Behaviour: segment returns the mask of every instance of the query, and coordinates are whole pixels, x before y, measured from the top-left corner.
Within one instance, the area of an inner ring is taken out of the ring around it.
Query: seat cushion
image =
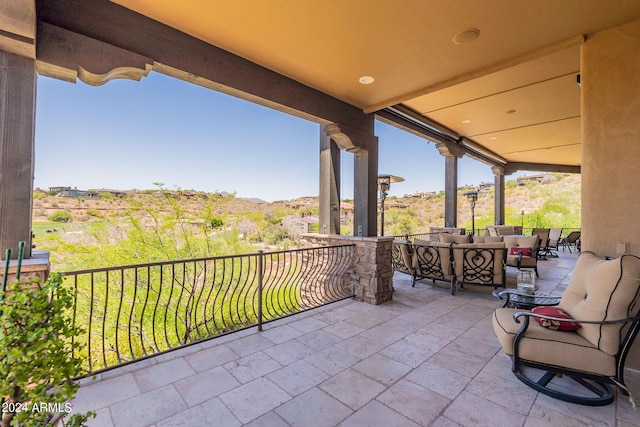
[[[616,371],[615,357],[599,349],[589,341],[576,332],[561,332],[542,327],[538,322],[531,320],[525,336],[519,342],[519,357],[523,359],[563,367],[568,367],[582,371],[609,376],[615,375]],[[522,323],[516,323],[512,316],[517,312],[522,312],[527,310],[504,308],[499,308],[494,311],[493,320],[494,331],[505,353],[513,356],[513,343],[516,334],[523,324],[524,318],[520,319]]]
[[[579,320],[592,320],[597,321],[622,319],[636,315],[640,309],[640,258],[631,255],[627,255],[611,260],[606,260],[591,252],[582,252],[576,264],[571,280],[559,304],[562,309],[575,319]],[[622,324],[603,325],[591,324],[583,324],[577,333],[602,350],[612,355],[617,354],[620,344]]]

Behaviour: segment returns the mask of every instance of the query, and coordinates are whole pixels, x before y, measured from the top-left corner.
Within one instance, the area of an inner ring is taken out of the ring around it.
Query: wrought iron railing
[[[263,323],[354,296],[350,275],[355,263],[355,244],[294,250],[154,263],[69,272],[65,273],[66,283],[76,289],[76,301],[72,320],[86,331],[78,339],[83,340],[83,358],[87,375],[92,374],[217,336],[254,326],[261,329]]]

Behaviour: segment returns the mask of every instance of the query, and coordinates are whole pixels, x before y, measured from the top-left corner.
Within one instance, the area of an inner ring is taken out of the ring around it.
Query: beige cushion
[[[473,238],[473,243],[492,243],[503,242],[503,237],[505,236],[495,236],[483,235],[485,236],[474,235]]]
[[[538,238],[537,234],[532,236],[502,236],[505,244],[505,247],[509,249],[515,247],[529,247],[535,250],[538,246]]]
[[[409,252],[409,245],[405,242],[403,242],[398,244],[402,258],[404,262],[405,266],[409,272],[413,273],[414,270],[412,257],[410,253]]]
[[[616,364],[615,357],[600,350],[589,341],[576,332],[556,331],[542,327],[535,319],[530,319],[529,326],[525,335],[521,340],[519,346],[519,356],[523,359],[590,372],[608,376],[616,375]],[[515,335],[523,324],[523,318],[520,318],[521,323],[516,323],[513,318],[513,313],[527,311],[519,309],[499,308],[494,311],[493,322],[494,331],[505,353],[513,356],[513,343]]]
[[[439,238],[440,242],[444,243],[448,243],[463,244],[469,243],[469,237],[465,235],[456,235],[445,233],[440,233]]]
[[[503,240],[506,248],[507,248],[507,265],[512,266],[518,266],[518,255],[510,255],[511,248],[516,247],[527,247],[532,248],[532,257],[523,256],[520,263],[520,267],[533,268],[537,267],[537,260],[536,256],[538,245],[538,238],[537,234],[532,236],[503,236]]]
[[[503,279],[505,272],[504,258],[505,248],[504,243],[499,242],[495,243],[461,244],[452,246],[456,279],[462,281],[468,281],[485,284],[502,284]],[[493,267],[493,277],[463,277],[463,269],[465,257],[468,265],[481,267],[478,274],[482,274],[482,267],[489,273]],[[478,251],[463,251],[470,248],[479,249]],[[481,249],[489,249],[492,251],[482,251]],[[493,263],[490,262],[493,254]]]
[[[597,321],[622,319],[633,316],[640,310],[640,258],[630,255],[623,256],[613,260],[605,260],[591,252],[582,252],[576,264],[571,280],[560,302],[559,306],[576,320],[593,320]],[[618,351],[621,335],[620,330],[623,326],[619,324],[605,325],[581,324],[581,328],[576,332],[603,351],[614,356]]]

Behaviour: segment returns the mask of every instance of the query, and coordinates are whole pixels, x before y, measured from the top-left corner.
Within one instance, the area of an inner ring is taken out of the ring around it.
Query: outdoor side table
[[[555,306],[560,302],[561,296],[552,296],[546,293],[538,292],[533,295],[526,295],[519,293],[515,290],[494,290],[491,295],[504,301],[500,307],[504,307],[520,309],[526,309],[528,310],[537,306]]]

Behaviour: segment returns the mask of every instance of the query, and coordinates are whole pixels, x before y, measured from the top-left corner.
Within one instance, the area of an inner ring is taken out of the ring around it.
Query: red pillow
[[[521,247],[512,247],[510,251],[510,255],[519,255],[521,251],[523,256],[532,256],[532,248],[528,247],[529,248]]]
[[[539,306],[532,309],[530,312],[542,315],[557,318],[567,319],[567,321],[562,321],[539,318],[535,318],[540,324],[540,325],[549,329],[561,331],[574,331],[580,328],[580,324],[574,321],[572,317],[556,306]]]

